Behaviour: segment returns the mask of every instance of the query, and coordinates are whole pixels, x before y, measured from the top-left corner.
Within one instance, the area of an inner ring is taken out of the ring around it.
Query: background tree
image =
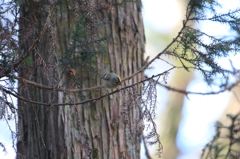
[[[15,3],[2,3],[5,8],[1,8],[1,16],[11,10],[14,16],[12,21],[8,18],[2,19],[5,23],[1,25],[1,80],[6,83],[1,85],[1,109],[2,119],[9,120],[13,118],[18,119],[17,131],[13,133],[13,138],[17,140],[17,158],[139,158],[141,135],[148,144],[158,144],[158,155],[162,152],[159,136],[156,132],[155,116],[156,102],[156,85],[160,85],[170,90],[185,94],[216,94],[233,88],[238,85],[239,69],[227,70],[219,65],[217,60],[221,57],[227,57],[230,53],[237,54],[239,50],[239,9],[222,14],[217,13],[214,8],[219,5],[216,1],[191,0],[188,4],[186,10],[186,17],[178,34],[166,47],[150,61],[143,59],[144,47],[144,33],[141,16],[141,4],[137,2],[116,2],[94,1],[89,2],[81,1],[27,1]],[[197,70],[201,72],[208,85],[218,84],[220,91],[203,93],[182,90],[166,85],[169,73],[176,69],[183,69],[187,71]],[[236,36],[226,37],[216,37],[207,34],[193,27],[193,22],[202,20],[216,21],[230,26]],[[102,89],[100,79],[102,68],[106,68],[117,73],[124,78],[124,86],[117,91]],[[168,69],[153,76],[143,79],[143,71],[158,59],[170,65]],[[179,61],[179,65],[173,64],[161,57],[172,57]],[[12,101],[12,97],[16,97],[18,101],[18,106]],[[210,41],[206,44],[202,38],[206,38]],[[206,16],[206,12],[212,12],[211,16]],[[145,125],[146,134],[142,134]]]

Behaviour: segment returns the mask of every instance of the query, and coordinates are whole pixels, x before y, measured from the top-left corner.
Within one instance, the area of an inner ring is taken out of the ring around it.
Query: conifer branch
[[[180,89],[168,86],[163,84],[158,81],[154,81],[158,83],[157,84],[165,88],[170,91],[176,92],[187,95],[191,94],[194,95],[216,95],[227,91],[231,91],[232,89],[240,84],[240,81],[239,81],[235,83],[230,86],[218,91],[204,92],[206,93],[202,92],[194,92]],[[146,76],[146,78],[150,78],[148,77]]]
[[[154,75],[151,77],[147,77],[143,80],[135,83],[131,85],[126,86],[114,91],[95,98],[90,99],[75,103],[46,103],[34,101],[32,101],[14,93],[4,88],[0,88],[7,93],[8,93],[21,100],[34,104],[38,104],[46,106],[58,106],[71,105],[75,105],[84,104],[89,102],[93,102],[97,100],[99,100],[106,97],[119,92],[128,88],[130,88],[141,83],[143,83],[150,80],[150,79],[153,80],[157,77],[163,75],[167,73],[177,67],[173,67],[162,73],[155,75]],[[196,95],[214,95],[225,92],[226,91],[230,91],[236,86],[240,83],[240,81],[224,89],[218,91],[206,92],[207,93],[199,92],[193,92],[179,89],[168,86],[160,83],[161,82],[155,81],[159,85],[169,90],[187,95],[191,94]],[[81,90],[82,89],[74,89],[66,90],[48,87],[32,82],[28,81],[29,82],[35,86],[35,84],[40,88],[45,88],[48,90],[52,90],[56,91],[67,92],[72,93],[80,91],[86,91],[98,89],[104,87],[102,86],[93,87]]]

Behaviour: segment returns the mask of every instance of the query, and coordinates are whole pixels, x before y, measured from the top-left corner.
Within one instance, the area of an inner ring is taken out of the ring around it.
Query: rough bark
[[[141,15],[141,5],[138,3],[124,3],[120,6],[115,7],[116,2],[107,2],[99,0],[93,1],[89,4],[83,1],[61,1],[55,4],[51,1],[34,1],[30,0],[24,2],[20,5],[21,9],[20,34],[20,45],[23,55],[38,36],[44,25],[48,25],[48,29],[36,48],[30,55],[29,62],[24,62],[19,68],[19,76],[47,86],[66,88],[83,88],[92,87],[101,84],[99,76],[102,68],[106,68],[117,73],[122,77],[126,77],[140,68],[143,64],[144,43],[145,43],[143,26]],[[52,158],[56,159],[77,158],[105,158],[115,159],[120,158],[140,158],[140,133],[137,131],[136,126],[139,119],[139,109],[133,106],[129,112],[128,121],[124,115],[125,110],[124,103],[126,92],[122,91],[103,99],[85,104],[77,105],[51,106],[51,103],[65,103],[67,102],[76,103],[83,100],[82,95],[86,99],[97,97],[107,92],[106,88],[99,91],[73,93],[43,90],[26,84],[23,81],[19,83],[19,94],[32,101],[49,103],[49,106],[44,106],[40,104],[34,104],[18,100],[18,113],[19,117],[18,124],[17,158],[36,158],[43,159]],[[68,53],[68,48],[72,41],[70,37],[71,32],[76,30],[76,25],[78,17],[81,12],[85,7],[89,20],[108,20],[110,23],[104,23],[103,27],[97,30],[93,24],[92,34],[95,38],[107,36],[108,40],[105,44],[108,50],[103,56],[95,56],[96,62],[89,67],[80,64],[74,68],[72,64],[61,66],[59,60]],[[142,79],[142,74],[140,74],[129,81],[125,81],[123,85],[131,84]],[[76,77],[72,78],[68,76],[66,72],[69,68],[76,70]],[[56,5],[56,10],[50,21],[46,20],[55,5]],[[75,83],[81,83],[79,86]]]

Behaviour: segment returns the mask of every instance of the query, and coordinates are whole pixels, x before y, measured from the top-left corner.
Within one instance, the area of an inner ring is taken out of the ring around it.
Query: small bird
[[[105,74],[100,78],[103,79],[103,85],[107,88],[116,88],[120,85],[123,85],[121,84],[122,82],[122,78],[121,80],[120,76],[115,73],[110,73],[105,69],[103,70],[107,73]]]

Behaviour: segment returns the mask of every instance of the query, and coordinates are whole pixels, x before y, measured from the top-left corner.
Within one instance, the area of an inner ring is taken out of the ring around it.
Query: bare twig
[[[7,77],[13,78],[18,80],[24,83],[32,85],[41,89],[49,90],[53,91],[66,92],[74,92],[72,93],[81,91],[84,92],[91,91],[103,88],[104,86],[102,85],[89,88],[81,89],[69,89],[59,88],[51,87],[41,84],[28,80],[24,78],[11,75],[7,75]]]
[[[142,138],[144,145],[146,158],[148,159],[152,159],[152,158],[148,149],[148,146],[146,141],[143,135],[142,134]]]
[[[162,73],[155,75],[154,75],[151,77],[135,83],[131,85],[129,85],[117,90],[110,93],[108,93],[104,95],[94,98],[82,101],[83,102],[71,103],[46,103],[34,101],[27,99],[19,95],[17,95],[17,94],[2,87],[1,88],[4,92],[8,93],[19,99],[24,101],[27,102],[34,104],[37,104],[47,106],[58,106],[71,105],[75,105],[84,104],[90,102],[91,102],[102,99],[103,98],[109,96],[118,92],[134,86],[147,81],[156,77],[163,75],[167,73],[176,67],[173,67],[167,70]],[[81,91],[80,89],[77,91]],[[100,87],[99,85],[98,87]],[[93,86],[92,88],[94,88]]]
[[[196,95],[216,95],[222,93],[226,91],[230,91],[236,86],[240,83],[240,81],[237,82],[228,87],[227,87],[224,89],[218,91],[204,92],[206,93],[202,92],[194,92],[180,89],[168,86],[163,84],[158,81],[156,81],[158,85],[159,85],[167,89],[167,90],[176,92],[187,95],[191,94]],[[148,78],[147,75],[146,78]]]

